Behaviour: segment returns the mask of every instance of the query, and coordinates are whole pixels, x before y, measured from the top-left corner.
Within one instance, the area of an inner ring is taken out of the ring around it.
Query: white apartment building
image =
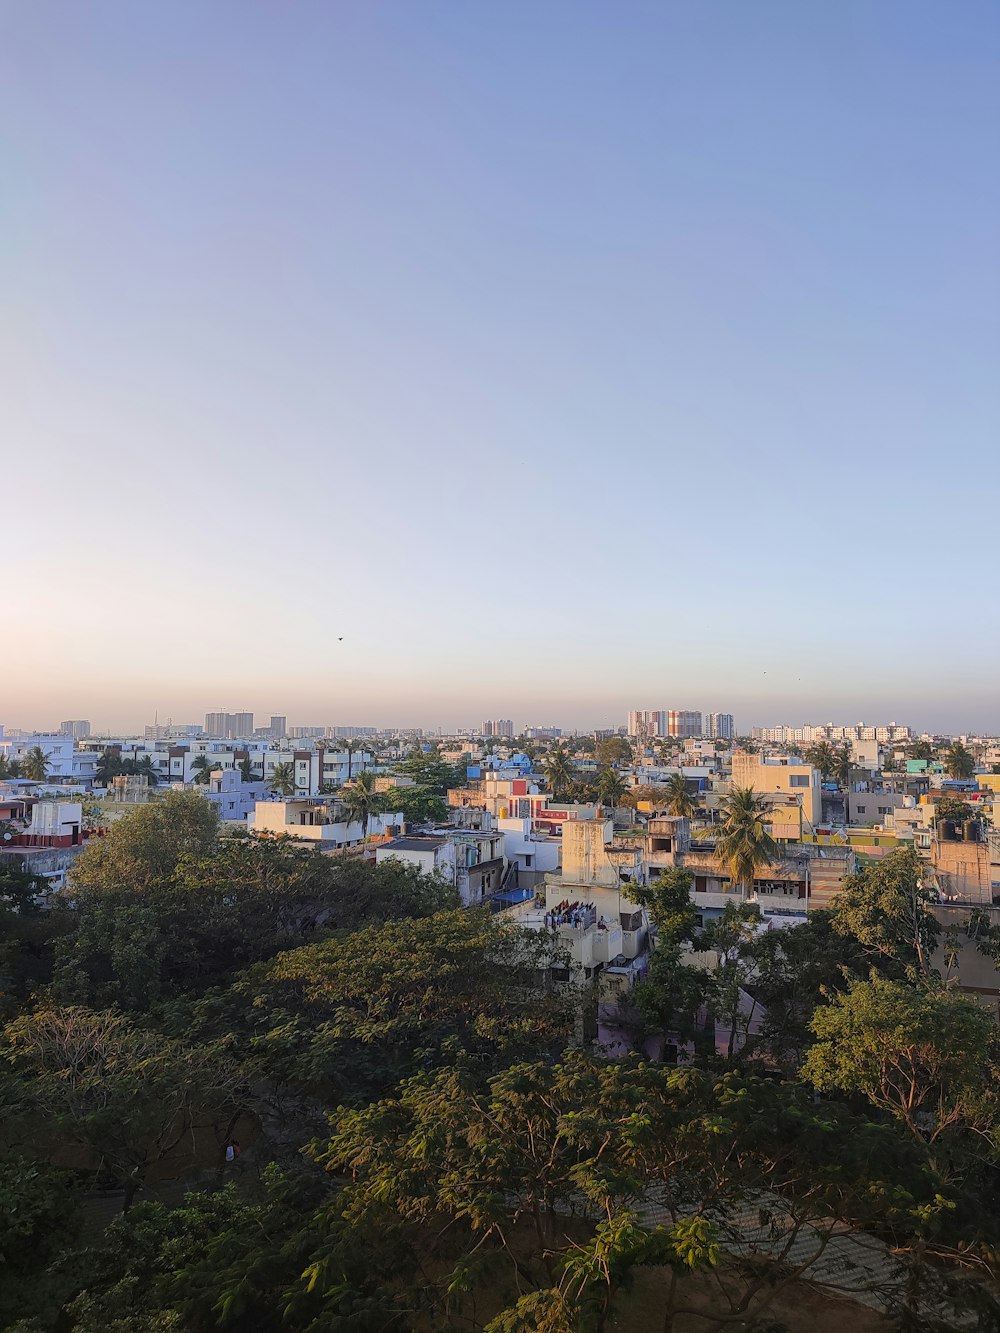
[[[47,757],[47,783],[55,785],[68,782],[88,789],[93,784],[98,756],[96,751],[77,751],[72,736],[51,734],[4,733],[0,728],[0,752],[9,760],[22,761],[37,745]]]

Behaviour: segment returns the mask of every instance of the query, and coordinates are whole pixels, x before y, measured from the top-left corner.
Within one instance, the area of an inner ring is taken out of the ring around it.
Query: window
[[[809,775],[790,774],[789,779],[789,786],[795,788],[804,788],[809,786]]]

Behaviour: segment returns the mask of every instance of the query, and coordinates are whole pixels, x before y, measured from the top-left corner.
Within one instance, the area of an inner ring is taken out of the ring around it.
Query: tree
[[[254,779],[254,775],[251,760],[249,756],[245,756],[239,763],[239,770],[242,783],[251,783]]]
[[[935,802],[933,819],[936,827],[944,820],[960,823],[979,818],[982,810],[977,810],[972,804],[952,796],[945,796]]]
[[[802,1076],[822,1092],[862,1093],[873,1106],[899,1120],[920,1144],[926,1143],[933,1154],[940,1139],[974,1135],[969,1149],[978,1153],[981,1141],[995,1154],[995,1129],[1000,1111],[1000,1041],[994,1019],[977,1002],[955,993],[924,985],[912,985],[873,975],[867,981],[854,981],[847,992],[833,995],[830,1003],[816,1010],[811,1026],[817,1040],[805,1056]]]
[[[145,754],[139,760],[135,761],[133,770],[135,774],[146,778],[150,787],[154,787],[158,785],[159,777],[153,760],[151,755]]]
[[[245,1029],[249,1048],[270,1078],[305,1089],[313,1095],[358,1104],[385,1093],[399,1081],[421,1070],[467,1058],[491,1069],[532,1052],[561,1050],[572,1029],[572,996],[547,993],[538,976],[547,967],[552,944],[543,933],[518,930],[482,909],[441,911],[430,917],[381,924],[284,953],[244,974],[234,988],[242,1007],[227,1020],[235,1030]]]
[[[236,972],[336,930],[349,930],[402,917],[427,915],[457,905],[455,890],[394,859],[379,865],[327,856],[317,846],[304,847],[288,839],[243,835],[223,839],[210,849],[182,856],[170,873],[139,892],[116,881],[110,887],[76,888],[72,911],[45,911],[43,920],[72,927],[72,933],[59,937],[54,991],[62,1002],[145,1012],[159,1004],[230,982]]]
[[[931,973],[933,952],[941,934],[941,927],[929,909],[936,897],[923,885],[923,868],[916,852],[912,847],[894,849],[883,858],[867,865],[848,879],[836,897],[831,910],[834,930],[857,941],[872,964],[888,971],[894,977],[922,975],[927,978]]]
[[[657,1326],[718,1328],[767,1327],[766,1316],[777,1293],[811,1274],[834,1238],[860,1232],[877,1215],[902,1238],[919,1233],[921,1212],[932,1221],[946,1213],[950,1199],[935,1200],[934,1182],[916,1153],[891,1126],[875,1126],[839,1107],[813,1105],[805,1088],[692,1068],[672,1070],[632,1057],[613,1062],[571,1052],[556,1064],[523,1063],[499,1072],[484,1084],[468,1066],[417,1075],[386,1100],[362,1109],[343,1109],[331,1118],[333,1134],[318,1160],[348,1182],[330,1211],[375,1233],[393,1231],[432,1305],[421,1322],[442,1326],[452,1313],[465,1324],[481,1325],[462,1298],[499,1269],[515,1276],[509,1305],[486,1326],[489,1333],[567,1332],[605,1328],[629,1271],[646,1264],[665,1268]],[[690,1297],[691,1274],[720,1269],[709,1309]],[[320,1256],[308,1272],[312,1287],[335,1290],[339,1264]],[[769,1240],[751,1250],[745,1236],[746,1217],[756,1217]],[[656,1199],[657,1221],[649,1217],[651,1197]]]
[[[945,764],[947,771],[951,777],[957,780],[971,780],[975,773],[975,761],[973,755],[961,741],[954,741],[946,753]]]
[[[22,1114],[49,1116],[61,1139],[91,1153],[93,1164],[124,1191],[123,1210],[127,1210],[151,1167],[174,1153],[198,1124],[207,1126],[233,1113],[235,1091],[243,1076],[219,1050],[192,1048],[136,1026],[123,1015],[82,1009],[45,1007],[10,1022],[4,1030],[3,1057],[24,1078]]]
[[[648,885],[630,885],[630,896],[648,911],[652,924],[655,943],[646,975],[619,1004],[621,1022],[630,1031],[637,1047],[643,1046],[646,1037],[654,1032],[703,1045],[707,1043],[702,1014],[713,985],[711,974],[706,969],[690,967],[684,960],[683,946],[692,944],[699,934],[700,915],[691,897],[694,875],[690,870],[675,868],[661,874]]]
[[[666,785],[666,797],[667,807],[671,815],[690,818],[694,814],[697,807],[695,799],[687,786],[687,782],[682,772],[677,772],[671,776]]]
[[[597,790],[598,798],[602,804],[614,808],[620,806],[630,787],[624,776],[614,768],[606,767],[598,773]]]
[[[192,760],[191,771],[194,777],[194,781],[199,784],[207,784],[210,780],[212,771],[219,766],[213,758],[204,753],[200,753]]]
[[[929,763],[934,760],[936,752],[935,748],[930,741],[924,740],[918,740],[911,745],[909,749],[909,754],[912,759],[917,760],[922,760]]]
[[[618,764],[629,765],[632,761],[632,747],[626,738],[617,736],[601,738],[594,748],[594,756],[599,766],[608,767]]]
[[[757,795],[752,787],[743,788],[734,786],[721,805],[723,820],[722,832],[716,844],[716,857],[727,872],[732,883],[747,894],[751,889],[758,870],[780,858],[780,848],[767,830],[770,808],[765,795]]]
[[[275,766],[268,784],[272,790],[284,796],[289,796],[294,793],[296,786],[294,763],[290,762],[282,762]]]
[[[103,750],[95,769],[95,776],[99,784],[104,787],[110,786],[112,778],[119,775],[122,771],[122,759],[120,747],[108,747]]]
[[[0,1151],[0,1327],[7,1328],[20,1314],[37,1315],[43,1312],[47,1284],[45,1267],[74,1236],[79,1222],[78,1207],[71,1173],[30,1159],[14,1151]]]
[[[465,767],[447,762],[441,758],[439,747],[435,746],[429,752],[415,747],[408,757],[396,765],[395,772],[401,775],[411,777],[417,785],[426,788],[436,795],[445,797],[449,789],[466,785],[467,778]]]
[[[566,748],[561,744],[557,744],[550,750],[543,767],[543,772],[553,797],[558,801],[563,796],[573,779],[573,772]]]
[[[828,780],[835,776],[838,768],[838,748],[826,740],[811,744],[805,751],[805,760],[820,771],[822,778]]]
[[[723,1024],[728,1032],[727,1057],[731,1061],[736,1053],[751,1054],[754,1023],[761,1017],[757,999],[752,992],[752,986],[758,975],[756,945],[761,923],[760,915],[754,903],[728,903],[721,916],[707,924],[699,940],[700,949],[716,952],[719,957],[708,1002],[713,1013]]]
[[[24,777],[37,782],[44,782],[48,776],[51,753],[43,750],[38,744],[28,750],[23,757],[21,765]]]
[[[448,807],[443,798],[425,787],[415,785],[391,787],[382,795],[381,802],[384,812],[402,813],[407,824],[440,823],[448,819]]]
[[[348,785],[341,789],[340,800],[346,812],[349,823],[362,823],[362,838],[367,838],[370,819],[373,814],[378,813],[383,806],[382,794],[376,792],[374,776],[369,772],[362,772]]]
[[[124,889],[138,893],[171,883],[181,856],[207,853],[215,847],[218,836],[218,817],[215,807],[199,793],[192,791],[169,792],[162,800],[138,807],[113,823],[104,838],[90,839],[70,871],[70,891]]]

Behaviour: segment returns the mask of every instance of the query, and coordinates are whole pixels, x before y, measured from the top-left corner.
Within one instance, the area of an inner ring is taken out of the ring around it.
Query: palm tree
[[[696,801],[688,788],[683,772],[673,774],[666,785],[667,806],[670,814],[674,816],[690,818],[696,810]]]
[[[240,762],[239,767],[242,782],[247,783],[253,781],[253,773],[251,761],[249,756],[245,756]]]
[[[371,815],[378,812],[382,799],[381,795],[375,791],[375,776],[368,772],[362,772],[351,784],[341,789],[340,799],[346,810],[349,823],[358,822],[363,826],[363,838],[368,837],[368,828]]]
[[[599,771],[597,783],[598,798],[601,803],[611,808],[620,806],[629,789],[628,783],[623,775],[612,767],[605,767]]]
[[[284,762],[276,765],[273,771],[269,784],[273,791],[285,796],[293,794],[295,790],[295,774],[293,762]]]
[[[740,887],[745,894],[751,889],[758,869],[780,858],[780,847],[765,828],[771,809],[765,796],[757,794],[752,787],[734,787],[722,803],[723,824],[721,836],[716,845],[716,856],[728,873],[731,883]]]
[[[567,752],[564,746],[556,745],[551,751],[544,764],[543,771],[553,796],[557,799],[566,791],[573,779],[572,770]]]
[[[22,771],[27,778],[37,782],[44,782],[48,774],[50,753],[45,751],[36,744],[28,750],[22,759]]]
[[[968,780],[974,776],[975,770],[975,763],[973,755],[961,741],[956,741],[948,749],[945,759],[945,765],[950,776],[955,779]]]
[[[202,753],[195,757],[191,765],[191,770],[194,776],[194,782],[202,784],[207,784],[210,779],[211,773],[216,766],[207,754]]]
[[[100,786],[109,787],[111,779],[121,773],[122,769],[121,753],[119,749],[109,747],[104,749],[97,763],[95,770],[95,776]]]
[[[805,752],[805,760],[819,770],[822,777],[828,779],[835,775],[837,768],[838,758],[836,748],[828,741],[824,740],[811,745]]]
[[[134,763],[134,771],[136,775],[146,777],[150,787],[154,787],[158,784],[159,776],[157,772],[151,755],[147,754]]]

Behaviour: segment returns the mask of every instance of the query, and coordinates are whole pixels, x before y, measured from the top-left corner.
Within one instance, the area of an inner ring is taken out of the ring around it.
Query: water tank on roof
[[[981,822],[977,819],[969,819],[964,822],[962,827],[963,837],[966,842],[979,842],[981,839]]]
[[[957,841],[956,827],[954,821],[946,819],[939,820],[937,829],[939,840],[944,841]]]

